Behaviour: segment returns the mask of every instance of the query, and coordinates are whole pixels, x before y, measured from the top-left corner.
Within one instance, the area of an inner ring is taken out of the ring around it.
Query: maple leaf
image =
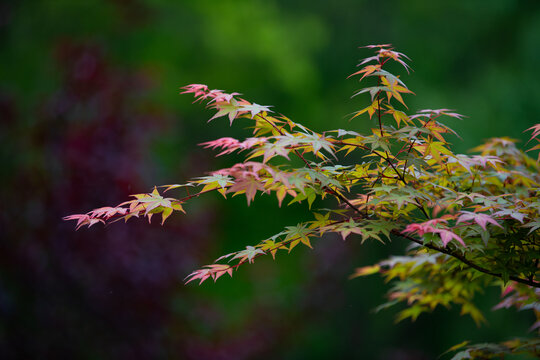
[[[407,107],[400,93],[408,93],[412,94],[414,93],[405,87],[399,84],[400,82],[396,77],[392,75],[392,77],[386,76],[380,76],[381,82],[385,89],[385,90],[389,103],[392,97],[392,96],[400,102],[403,106]]]
[[[496,168],[498,163],[503,163],[503,162],[500,158],[496,156],[484,155],[474,155],[473,157],[472,155],[472,160],[473,164],[482,166],[484,168],[489,164],[491,167]]]
[[[415,223],[407,225],[405,229],[401,232],[406,233],[416,233],[420,236],[425,235],[423,234],[428,233],[435,232],[435,228],[432,226],[433,222],[429,221],[428,222],[422,223]]]
[[[538,137],[540,134],[540,124],[537,124],[531,127],[524,131],[534,130],[533,131],[533,132],[530,139],[527,141],[527,145],[531,140],[535,139],[540,142],[540,140]],[[527,152],[538,150],[540,149],[540,144],[538,144],[527,150]],[[538,155],[537,162],[540,162],[540,152]]]
[[[126,220],[135,213],[143,210],[150,223],[152,214],[162,212],[162,226],[165,221],[171,214],[174,209],[185,213],[180,201],[173,198],[165,198],[160,195],[156,187],[155,187],[151,194],[141,194],[131,195],[136,198],[136,200],[123,203],[120,205],[130,204],[129,212],[125,218]]]
[[[203,84],[191,84],[180,88],[185,90],[180,94],[193,93],[195,98],[203,96],[208,92],[208,86]]]
[[[263,155],[263,163],[265,163],[269,160],[277,155],[279,155],[289,160],[290,160],[288,155],[291,150],[286,147],[281,143],[277,142],[275,143],[267,143],[263,145],[263,146],[256,150],[251,154],[250,159],[259,155]]]
[[[310,229],[306,228],[306,224],[300,224],[296,226],[290,226],[286,227],[286,231],[283,233],[287,234],[285,241],[293,239],[290,244],[289,248],[289,252],[299,243],[301,242],[308,247],[312,248],[309,238],[309,234],[312,233]]]
[[[454,112],[450,109],[422,109],[417,112],[417,114],[411,116],[411,119],[422,117],[426,118],[432,121],[433,119],[442,115],[448,116],[451,117],[462,120],[464,116],[458,113]]]
[[[445,246],[452,240],[455,240],[465,247],[466,246],[463,240],[456,234],[449,230],[443,229],[435,229],[435,231],[434,232],[439,234],[441,238],[444,247]]]
[[[351,217],[348,222],[345,222],[333,227],[332,231],[337,232],[341,235],[342,239],[345,240],[351,233],[355,233],[364,236],[364,235],[363,231],[359,224],[355,222]]]
[[[477,213],[466,211],[461,211],[462,215],[459,216],[455,224],[467,221],[474,220],[485,232],[487,223],[490,223],[499,227],[501,228],[503,227],[499,224],[487,214],[481,213]]]
[[[235,183],[230,175],[224,175],[217,173],[211,174],[213,175],[198,178],[197,182],[201,184],[205,184],[201,192],[209,190],[216,188],[220,188],[224,190],[228,186]]]
[[[170,190],[183,187],[192,187],[196,185],[192,183],[187,183],[185,184],[175,184],[165,185],[159,186],[165,188],[164,192],[170,191]]]
[[[244,111],[249,112],[251,113],[251,117],[252,119],[258,114],[262,112],[273,112],[268,108],[271,106],[264,106],[254,103],[253,104],[243,105],[240,107],[240,111]]]
[[[540,135],[540,124],[537,124],[525,130],[524,132],[527,131],[533,130],[533,132],[529,141],[535,138],[539,135]]]
[[[199,285],[201,285],[206,279],[211,278],[215,281],[223,275],[227,273],[232,277],[233,268],[231,266],[224,264],[213,264],[211,265],[207,265],[202,268],[193,272],[187,276],[184,280],[186,285],[190,282],[198,279],[200,280]]]
[[[172,206],[171,202],[172,198],[164,198],[160,194],[155,187],[151,194],[136,195],[138,202],[145,204],[145,216],[151,211],[159,207],[169,208]]]
[[[388,201],[397,205],[398,209],[401,209],[404,204],[408,203],[412,203],[416,202],[414,200],[409,193],[407,193],[399,191],[395,191],[393,192],[392,192],[388,195],[384,197],[384,200]]]
[[[354,116],[349,120],[351,120],[361,115],[366,112],[368,113],[370,119],[371,119],[373,115],[379,108],[379,102],[376,100],[372,102],[372,104],[365,108],[356,112],[355,112]]]
[[[241,110],[243,105],[239,104],[237,100],[232,97],[229,102],[225,101],[215,102],[214,107],[219,111],[211,117],[208,121],[209,122],[217,118],[227,115],[230,121],[231,127],[234,120],[235,120],[238,114]]]
[[[445,160],[449,157],[453,157],[454,155],[450,150],[445,147],[443,142],[437,141],[429,142],[423,144],[418,144],[413,147],[425,156],[430,155],[439,163],[443,163],[442,162],[441,154],[446,155]]]
[[[365,276],[377,273],[382,269],[379,265],[374,265],[372,266],[367,266],[355,269],[355,272],[351,275],[349,277],[350,279],[362,276]]]
[[[458,164],[462,167],[467,171],[472,174],[471,167],[475,166],[475,162],[473,159],[466,155],[461,154],[457,154],[455,157],[451,157],[447,159],[447,163],[450,164],[454,163]]]
[[[383,76],[386,78],[386,82],[390,84],[398,84],[405,88],[406,88],[405,82],[404,84],[399,78],[399,76],[396,76],[392,74],[385,70],[381,69],[381,70],[371,73],[370,76]]]
[[[464,246],[466,246],[462,239],[458,235],[447,229],[435,227],[439,224],[443,223],[447,223],[449,217],[443,217],[441,218],[434,219],[421,223],[416,223],[410,224],[401,232],[406,233],[417,233],[420,237],[426,233],[434,233],[439,234],[443,243],[443,246],[445,246],[453,239],[457,241]]]
[[[347,78],[349,78],[356,75],[363,74],[359,81],[363,81],[361,80],[370,75],[380,70],[381,69],[381,65],[379,64],[375,64],[377,65],[370,65],[366,66],[360,70],[348,76]],[[376,57],[371,57],[373,58],[366,59],[358,65],[360,66],[372,60],[376,60]]]
[[[230,93],[224,93],[220,91],[222,90],[215,90],[211,91],[210,91],[208,95],[214,98],[210,101],[210,103],[215,102],[223,102],[230,103],[233,99],[234,101],[234,96],[242,94],[235,92],[228,94]],[[243,103],[245,102],[244,100]]]
[[[395,109],[389,105],[387,105],[387,110],[384,112],[392,115],[396,122],[398,127],[400,127],[400,123],[403,121],[406,124],[408,124],[410,120],[409,116],[407,115],[403,112]]]
[[[120,215],[124,215],[128,212],[128,208],[118,207],[104,207],[96,209],[95,209],[88,213],[91,218],[103,217],[104,219],[108,219],[118,214]]]
[[[307,144],[311,146],[315,154],[318,154],[321,149],[323,149],[335,157],[333,148],[334,144],[328,140],[331,138],[325,136],[314,133],[312,134],[306,134],[300,139],[301,143]]]
[[[416,233],[421,236],[425,233],[428,232],[433,232],[434,227],[430,226],[427,226],[423,224],[415,223],[411,224],[408,224],[403,231],[401,232],[406,234],[409,233]]]
[[[230,260],[239,259],[239,263],[243,263],[246,259],[250,263],[252,263],[255,257],[259,255],[263,255],[266,254],[265,251],[259,248],[256,248],[252,246],[247,246],[245,250],[240,251]]]
[[[402,57],[407,59],[410,60],[407,56],[402,53],[391,50],[391,47],[388,47],[384,46],[386,47],[381,47],[379,51],[379,57],[389,57],[393,59],[395,61],[399,63],[406,69],[407,73],[409,73],[410,68],[408,64],[407,64],[401,59]]]
[[[266,190],[262,183],[254,176],[248,175],[244,177],[239,179],[237,178],[235,183],[230,187],[228,188],[227,193],[235,193],[235,195],[241,193],[245,193],[248,205],[249,206],[251,201],[253,200],[256,194],[257,190],[264,192],[266,192]]]
[[[493,216],[503,217],[504,216],[509,216],[517,220],[521,223],[523,224],[526,216],[526,214],[522,212],[516,211],[516,209],[504,209],[493,213]]]
[[[260,247],[261,250],[266,251],[270,251],[271,254],[273,259],[275,260],[275,255],[279,249],[287,250],[286,246],[279,243],[279,241],[277,244],[274,237],[263,241]],[[277,235],[281,235],[281,232],[280,234]]]
[[[241,143],[236,139],[229,137],[224,137],[211,141],[198,144],[202,146],[205,148],[210,148],[214,149],[218,148],[222,148],[226,151],[224,151],[218,155],[218,156],[228,152],[231,152],[239,148]]]
[[[376,48],[382,49],[380,48],[392,48],[392,45],[390,44],[371,44],[369,45],[365,45],[359,48],[377,49]]]
[[[77,230],[81,227],[87,225],[90,227],[99,222],[105,223],[104,220],[100,219],[91,218],[88,214],[74,214],[76,215],[71,215],[64,217],[63,216],[63,220],[69,221],[70,220],[77,220],[76,229]]]
[[[237,252],[232,252],[234,253],[231,253],[221,256],[214,261],[214,263],[216,263],[220,261],[230,257],[237,254]]]
[[[540,228],[540,219],[536,219],[535,221],[532,221],[524,225],[523,226],[523,227],[527,227],[532,228],[529,230],[529,234],[533,233],[535,231]]]
[[[374,87],[370,87],[364,88],[355,93],[352,97],[368,92],[369,92],[371,97],[371,101],[375,101],[374,100],[377,95],[378,94],[383,91],[387,92],[391,92],[391,89],[385,86],[372,86]]]
[[[360,134],[354,131],[350,131],[342,129],[337,129],[339,130],[335,130],[327,131],[328,132],[337,132],[337,137],[342,137],[347,135],[356,136],[354,137],[360,136]]]

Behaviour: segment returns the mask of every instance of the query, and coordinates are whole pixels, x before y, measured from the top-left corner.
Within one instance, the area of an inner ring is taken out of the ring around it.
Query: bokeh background
[[[153,185],[180,183],[211,170],[233,165],[240,157],[213,158],[215,154],[196,145],[222,136],[247,137],[249,123],[239,121],[231,129],[225,120],[205,123],[212,114],[187,96],[178,96],[178,87],[191,83],[206,83],[212,88],[242,92],[247,99],[270,106],[315,130],[346,128],[366,132],[370,120],[348,122],[349,114],[365,105],[365,99],[349,99],[359,83],[346,77],[353,72],[359,59],[371,55],[362,45],[388,42],[412,58],[413,73],[401,77],[417,95],[407,99],[411,109],[448,107],[468,116],[465,120],[448,122],[462,136],[453,140],[456,151],[465,152],[484,139],[500,135],[526,140],[523,130],[540,121],[540,1],[515,0],[391,1],[238,0],[234,1],[96,0],[8,0],[0,2],[0,359],[317,359],[340,358],[377,359],[431,359],[460,341],[499,341],[511,336],[528,336],[529,315],[508,310],[489,311],[498,299],[497,289],[489,289],[478,299],[490,322],[479,329],[456,308],[421,316],[416,322],[394,323],[395,309],[375,314],[371,310],[383,301],[387,286],[379,277],[347,280],[354,269],[403,250],[405,244],[398,241],[387,246],[329,237],[315,243],[315,250],[299,249],[274,261],[263,258],[215,284],[183,285],[182,280],[189,272],[223,254],[253,244],[309,217],[303,204],[279,209],[275,200],[262,196],[248,208],[241,197],[225,200],[214,195],[198,199],[187,205],[188,215],[172,217],[164,227],[138,220],[74,231],[74,224],[61,221],[62,216],[122,202],[131,194],[149,191]]]

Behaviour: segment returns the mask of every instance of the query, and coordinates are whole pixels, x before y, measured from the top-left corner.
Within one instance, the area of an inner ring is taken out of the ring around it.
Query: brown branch
[[[389,157],[388,153],[385,154],[388,156],[385,156],[379,152],[368,148],[368,147],[362,145],[349,143],[340,140],[336,140],[331,142],[342,145],[346,145],[358,147],[362,149],[366,150],[378,156],[385,161],[391,166],[398,177],[399,180],[403,182],[404,185],[408,185],[402,174],[400,174]],[[415,197],[416,204],[413,204],[419,209],[420,209],[424,216],[429,220],[429,216],[420,201]]]
[[[469,260],[464,256],[451,251],[447,249],[436,246],[432,244],[425,244],[420,240],[414,238],[410,236],[406,235],[401,232],[397,230],[391,230],[391,233],[395,235],[403,238],[435,251],[446,254],[455,258],[470,267],[485,274],[500,278],[503,278],[503,275],[498,273],[493,272],[474,263]],[[532,280],[520,278],[512,275],[507,278],[513,281],[537,288],[540,288],[540,283]]]
[[[263,249],[264,253],[258,253],[254,255],[252,259],[254,259],[264,255],[267,255],[273,251],[278,250],[283,247],[288,245],[294,241],[301,240],[302,236],[298,236],[278,243],[266,250]],[[349,218],[342,220],[334,221],[324,226],[335,225],[349,221]],[[233,265],[229,265],[229,267],[234,269],[246,263],[245,260]],[[309,234],[312,234],[316,232],[314,228]],[[361,217],[352,217],[355,219],[361,219]],[[234,254],[240,252],[240,251],[231,253]]]
[[[325,186],[322,188],[326,190],[330,193],[335,196],[343,202],[347,204],[350,208],[354,210],[358,213],[361,214],[361,210],[359,209],[354,205],[347,199],[329,186]],[[263,115],[259,115],[259,116],[272,126],[279,133],[283,136],[284,134],[281,129],[280,129]],[[293,149],[293,150],[298,157],[304,162],[309,169],[313,170],[313,169],[307,160],[295,149]]]

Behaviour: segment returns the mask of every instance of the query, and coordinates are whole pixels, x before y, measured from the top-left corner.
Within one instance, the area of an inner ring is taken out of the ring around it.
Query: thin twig
[[[453,252],[447,249],[436,246],[432,244],[424,244],[423,241],[414,238],[410,236],[406,235],[401,232],[397,230],[391,230],[391,233],[397,236],[401,237],[425,247],[448,255],[453,257],[472,268],[483,273],[499,278],[503,278],[503,275],[498,273],[493,272],[474,263],[469,260],[464,256]],[[513,281],[521,283],[533,287],[540,288],[540,283],[532,280],[525,279],[510,275],[508,278]]]

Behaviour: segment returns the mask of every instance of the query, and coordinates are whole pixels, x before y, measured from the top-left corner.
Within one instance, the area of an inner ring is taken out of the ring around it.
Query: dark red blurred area
[[[0,336],[0,352],[7,358],[158,358],[166,355],[164,326],[172,315],[167,301],[173,292],[182,292],[182,278],[195,262],[194,255],[206,246],[207,232],[214,218],[210,210],[203,216],[189,218],[190,227],[186,222],[172,222],[166,227],[134,221],[129,227],[119,224],[75,232],[72,224],[62,222],[61,218],[71,212],[83,212],[102,205],[119,203],[136,191],[147,191],[144,172],[152,172],[152,163],[144,155],[153,136],[167,126],[168,115],[153,110],[143,97],[151,84],[144,76],[136,72],[121,70],[111,65],[98,45],[64,40],[57,46],[56,59],[61,79],[60,87],[46,98],[36,111],[30,127],[19,118],[15,102],[5,92],[0,98],[3,133],[13,136],[5,136],[4,157],[16,157],[17,166],[2,174],[3,185],[2,202],[9,211],[2,211],[0,310],[3,324]]]

